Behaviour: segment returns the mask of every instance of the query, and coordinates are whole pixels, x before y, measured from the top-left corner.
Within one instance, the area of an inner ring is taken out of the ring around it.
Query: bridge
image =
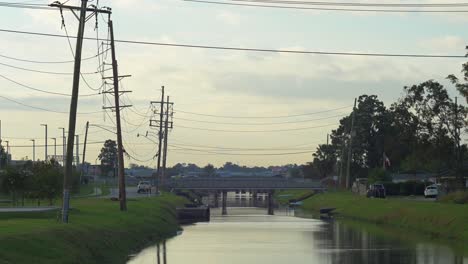
[[[273,214],[273,193],[277,190],[289,190],[293,189],[298,190],[309,190],[319,192],[326,190],[319,181],[308,181],[282,178],[278,177],[225,177],[199,178],[191,177],[189,178],[170,179],[164,183],[165,187],[172,190],[190,190],[207,191],[214,195],[215,207],[217,207],[220,194],[222,198],[222,214],[226,216],[227,212],[226,203],[228,191],[246,191],[252,193],[252,199],[257,200],[257,193],[266,193],[268,196],[268,214]]]

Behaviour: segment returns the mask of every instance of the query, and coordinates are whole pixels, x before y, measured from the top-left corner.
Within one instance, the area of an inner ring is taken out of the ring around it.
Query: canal
[[[216,209],[212,210],[211,222],[185,226],[181,234],[157,245],[153,245],[130,257],[128,264],[146,264],[150,263],[167,264],[209,264],[213,263],[232,264],[246,263],[265,264],[364,264],[368,263],[391,264],[397,263],[406,264],[459,264],[468,263],[468,257],[456,252],[452,247],[436,242],[427,238],[407,238],[403,232],[398,236],[388,235],[384,232],[376,231],[371,228],[361,228],[348,222],[313,219],[294,216],[294,211],[286,209],[276,211],[274,216],[267,216],[264,208],[228,208],[229,216],[221,216],[221,212]]]

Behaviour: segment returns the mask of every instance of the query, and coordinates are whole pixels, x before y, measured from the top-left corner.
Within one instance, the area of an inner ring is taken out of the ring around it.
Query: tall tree
[[[101,170],[104,176],[105,175],[106,175],[115,168],[117,161],[117,149],[116,142],[110,139],[105,141],[103,148],[101,148],[101,151],[98,157],[100,159],[101,163]]]
[[[329,176],[334,172],[337,159],[337,153],[335,149],[335,147],[336,146],[323,144],[318,146],[316,151],[313,155],[314,159],[313,160],[312,165],[320,175],[320,178],[324,178]]]

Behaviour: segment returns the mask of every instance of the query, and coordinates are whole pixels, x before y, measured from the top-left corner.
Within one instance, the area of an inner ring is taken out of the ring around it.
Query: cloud
[[[464,54],[465,47],[467,42],[462,38],[458,36],[446,35],[447,36],[442,36],[425,40],[419,42],[419,47],[429,50],[439,52],[442,54],[452,52],[455,54]]]

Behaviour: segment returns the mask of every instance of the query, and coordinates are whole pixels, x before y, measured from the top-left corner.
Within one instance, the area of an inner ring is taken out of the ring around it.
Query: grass
[[[345,192],[332,192],[328,193],[316,195],[304,201],[302,208],[306,211],[311,212],[318,212],[320,208],[334,207],[340,216],[369,222],[381,225],[386,225],[394,227],[410,229],[434,237],[453,239],[468,241],[468,205],[447,204],[431,202],[411,201],[407,201],[387,199],[372,199]]]
[[[174,208],[178,205],[185,203],[184,199],[173,195],[165,194],[158,197],[128,200],[128,212],[119,212],[119,203],[104,199],[91,198],[83,199],[73,199],[71,205],[70,220],[68,224],[63,224],[57,221],[58,212],[23,214],[0,214],[0,263],[126,263],[127,255],[136,251],[147,244],[172,235],[178,230]]]
[[[288,204],[289,200],[294,199],[298,199],[302,197],[304,197],[312,193],[312,191],[308,190],[285,190],[283,191],[275,192],[275,200],[279,202],[281,204]]]

